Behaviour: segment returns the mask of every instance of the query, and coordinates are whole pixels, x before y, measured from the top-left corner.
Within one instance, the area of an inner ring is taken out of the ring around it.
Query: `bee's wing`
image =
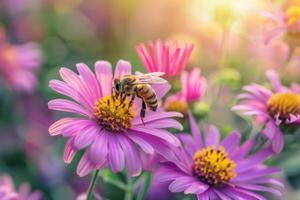
[[[139,73],[136,75],[137,81],[136,81],[137,83],[152,84],[158,84],[167,83],[167,81],[159,76],[162,76],[166,73],[162,72],[151,72],[153,73],[149,73],[145,74]]]

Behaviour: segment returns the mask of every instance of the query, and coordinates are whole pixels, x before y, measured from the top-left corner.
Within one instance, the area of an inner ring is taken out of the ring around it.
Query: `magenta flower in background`
[[[284,145],[284,141],[283,134],[280,129],[280,125],[284,124],[287,125],[295,125],[299,126],[300,120],[300,98],[299,100],[300,87],[297,83],[293,83],[290,88],[284,87],[281,83],[277,73],[272,70],[268,70],[266,74],[272,84],[273,89],[272,91],[258,84],[254,84],[243,87],[245,93],[239,95],[238,98],[240,100],[239,104],[233,107],[232,109],[237,111],[241,111],[243,115],[250,115],[256,117],[256,122],[264,125],[264,129],[262,130],[262,134],[268,138],[272,143],[272,148],[275,153],[280,153]]]
[[[249,154],[254,145],[254,141],[249,140],[240,146],[240,134],[235,131],[232,132],[221,141],[219,131],[215,127],[211,126],[207,129],[204,135],[204,141],[202,141],[198,128],[191,114],[189,114],[190,125],[193,135],[183,134],[179,136],[183,144],[183,148],[177,149],[177,153],[178,159],[171,160],[163,165],[158,176],[162,182],[166,181],[170,182],[169,189],[173,192],[183,192],[186,194],[195,194],[199,200],[220,199],[266,199],[259,192],[268,192],[277,195],[281,195],[280,191],[275,188],[282,188],[283,184],[276,180],[269,177],[269,175],[281,171],[278,169],[265,166],[262,162],[268,158],[273,152],[269,149],[263,149],[252,155]]]
[[[27,183],[23,183],[20,187],[18,191],[16,191],[15,186],[11,177],[7,175],[3,175],[1,176],[0,177],[0,199],[3,200],[41,200],[42,198],[42,194],[38,191],[36,191],[32,193],[30,192],[31,188],[30,187]]]
[[[139,99],[136,100],[134,105],[130,105],[127,98],[121,105],[120,98],[115,98],[111,93],[113,80],[122,76],[131,74],[131,66],[129,62],[121,60],[117,63],[114,76],[112,72],[112,67],[110,63],[105,61],[98,61],[95,65],[95,76],[86,64],[81,63],[76,65],[79,75],[66,68],[61,68],[60,73],[63,81],[55,80],[50,80],[50,87],[55,91],[71,98],[73,100],[61,99],[57,99],[51,100],[48,104],[49,109],[70,112],[78,115],[78,117],[69,117],[63,118],[54,123],[49,129],[50,135],[62,135],[68,138],[64,154],[64,160],[67,164],[71,162],[77,151],[87,148],[77,167],[77,172],[79,176],[84,176],[88,174],[93,170],[108,166],[115,172],[122,171],[126,165],[130,175],[135,176],[140,174],[142,166],[142,162],[139,153],[138,145],[142,151],[148,154],[152,154],[156,152],[165,156],[173,156],[169,146],[180,146],[179,140],[164,128],[173,128],[182,129],[182,125],[171,117],[181,117],[181,114],[174,112],[164,112],[161,108],[154,112],[147,110],[143,125],[139,114],[141,107],[141,103]],[[153,87],[160,99],[170,88],[169,84],[158,84]]]
[[[8,87],[15,90],[29,92],[33,91],[36,85],[37,81],[36,73],[37,73],[39,67],[41,67],[42,59],[41,52],[37,44],[33,43],[29,43],[21,45],[13,45],[6,43],[0,43],[0,77],[3,83]]]
[[[165,106],[166,110],[174,110],[179,111],[185,114],[187,114],[188,108],[188,104],[193,102],[200,101],[203,97],[205,93],[207,84],[206,78],[202,76],[199,68],[194,68],[191,72],[183,71],[181,74],[181,91],[178,93],[174,95],[168,97],[165,102]]]
[[[148,72],[165,72],[167,77],[171,78],[172,76],[180,74],[186,67],[186,65],[191,54],[193,49],[193,44],[185,44],[181,48],[176,41],[172,44],[169,42],[163,42],[158,39],[155,44],[150,40],[147,45],[141,44],[136,47],[137,52],[143,64],[146,68]]]
[[[284,39],[290,46],[295,47],[300,46],[300,6],[294,5],[290,5],[285,11],[279,10],[277,10],[273,12],[266,12],[265,14],[268,19],[272,22],[272,24],[266,27],[266,37],[265,42],[268,43],[275,37],[281,35],[279,34],[284,34]]]

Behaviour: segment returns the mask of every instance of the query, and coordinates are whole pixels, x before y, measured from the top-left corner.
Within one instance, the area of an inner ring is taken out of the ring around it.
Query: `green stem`
[[[98,176],[99,170],[96,170],[94,173],[89,186],[87,194],[87,200],[93,200],[93,191],[96,184],[96,181]]]
[[[109,177],[102,177],[103,181],[106,183],[112,184],[113,185],[125,191],[129,189],[124,183]]]
[[[142,200],[146,199],[147,194],[150,188],[151,182],[152,177],[150,172],[145,172],[145,176],[144,185],[140,192],[138,193],[137,200]]]
[[[129,173],[127,173],[127,186],[128,188],[125,192],[125,200],[132,200],[133,198],[133,192],[132,181],[130,177]]]

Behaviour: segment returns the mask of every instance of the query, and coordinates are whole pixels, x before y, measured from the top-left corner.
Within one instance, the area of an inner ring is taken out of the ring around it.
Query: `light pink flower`
[[[53,90],[70,98],[75,101],[64,99],[57,99],[51,100],[48,104],[49,109],[73,113],[80,116],[62,118],[53,124],[49,129],[50,135],[61,135],[68,138],[64,154],[64,161],[70,164],[76,153],[82,149],[86,150],[79,163],[77,169],[78,176],[85,176],[94,170],[109,166],[113,172],[119,172],[123,170],[126,164],[127,169],[132,176],[136,176],[140,174],[142,166],[142,161],[139,153],[139,149],[148,154],[152,154],[156,152],[164,156],[173,156],[169,147],[180,145],[179,140],[175,136],[168,132],[165,128],[172,128],[182,129],[182,125],[172,118],[183,116],[175,112],[164,112],[161,108],[154,112],[147,109],[143,124],[139,115],[141,108],[141,101],[137,98],[134,105],[129,105],[129,98],[122,102],[112,94],[113,80],[131,74],[131,67],[130,63],[122,60],[117,63],[114,76],[112,72],[112,67],[110,63],[105,61],[98,61],[95,65],[95,75],[86,64],[80,63],[76,65],[79,75],[66,68],[61,68],[60,73],[63,81],[55,80],[50,80],[50,86]],[[152,86],[156,93],[158,98],[161,98],[170,88],[169,84],[160,84]]]
[[[4,44],[0,44],[0,77],[6,86],[12,89],[19,91],[24,91],[28,92],[32,91],[35,87],[37,83],[37,79],[36,74],[38,69],[41,65],[42,60],[41,53],[37,44],[33,43],[29,43],[21,45],[13,45],[6,43],[2,43]]]
[[[282,85],[279,78],[278,74],[272,70],[268,70],[267,75],[273,87],[273,90],[270,90],[258,84],[254,84],[243,87],[244,93],[240,94],[237,98],[241,101],[235,106],[231,109],[238,111],[241,111],[243,115],[249,116],[253,116],[256,118],[256,122],[263,125],[264,127],[262,134],[268,138],[272,143],[272,148],[275,153],[279,153],[282,151],[284,144],[284,139],[283,134],[280,128],[281,125],[294,125],[299,126],[300,120],[300,98],[299,100],[300,86],[294,82],[289,89]]]
[[[193,44],[186,44],[182,47],[179,47],[176,40],[173,44],[169,42],[163,42],[159,39],[155,42],[149,41],[147,45],[141,44],[136,47],[137,52],[142,62],[146,68],[148,72],[165,72],[167,77],[172,77],[172,76],[180,74],[185,68],[193,49]]]
[[[188,104],[193,102],[200,101],[205,93],[206,89],[207,83],[206,79],[201,75],[201,72],[199,68],[195,68],[190,72],[185,71],[181,73],[181,91],[178,93],[174,95],[168,97],[165,102],[165,108],[168,110],[175,110],[180,111],[186,114],[188,108]],[[177,106],[178,110],[176,108]]]
[[[42,198],[41,192],[37,191],[30,193],[30,187],[27,183],[23,183],[20,187],[18,191],[15,188],[15,186],[11,177],[7,175],[3,175],[5,176],[0,176],[0,199],[3,200],[41,200]]]

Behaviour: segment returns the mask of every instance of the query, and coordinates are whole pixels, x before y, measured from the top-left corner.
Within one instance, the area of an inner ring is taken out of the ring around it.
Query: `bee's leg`
[[[117,94],[113,91],[115,91],[113,86],[111,89],[111,96],[113,101],[115,101],[115,97],[117,97]]]
[[[133,93],[131,97],[131,99],[129,103],[129,106],[127,107],[131,107],[133,104],[134,100],[136,96],[136,93]]]
[[[146,104],[144,100],[143,99],[142,97],[142,107],[140,113],[141,120],[143,125],[145,126],[144,120],[146,108]]]
[[[126,94],[124,92],[122,97],[121,95],[121,104],[124,102],[126,98]]]

